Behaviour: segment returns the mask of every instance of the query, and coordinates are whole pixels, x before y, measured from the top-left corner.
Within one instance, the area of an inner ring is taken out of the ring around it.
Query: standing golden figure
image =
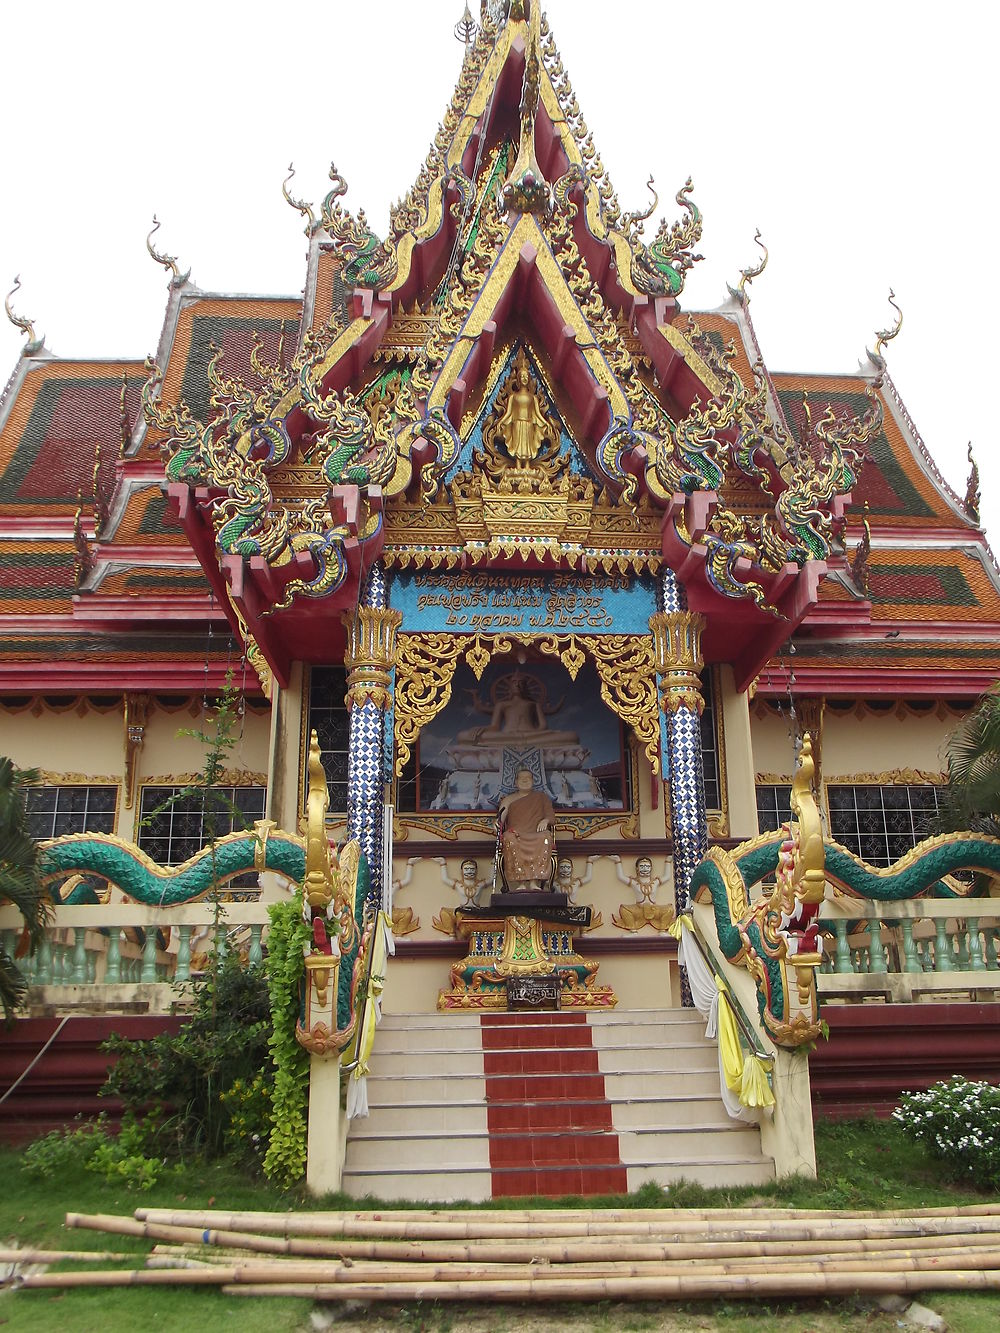
[[[552,423],[545,414],[534,385],[527,358],[522,350],[516,357],[505,407],[494,429],[494,434],[500,437],[517,469],[529,469],[539,457],[547,442],[552,448],[558,444],[558,436]]]

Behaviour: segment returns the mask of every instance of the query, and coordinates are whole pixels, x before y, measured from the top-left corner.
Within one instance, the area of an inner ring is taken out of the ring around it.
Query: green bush
[[[236,1083],[245,1088],[260,1080],[260,1096],[270,1098],[274,1069],[267,1049],[271,1025],[267,984],[261,967],[242,966],[237,956],[229,955],[214,971],[191,983],[193,1011],[177,1034],[164,1033],[152,1039],[136,1041],[114,1036],[102,1048],[119,1057],[101,1093],[120,1098],[128,1114],[138,1123],[153,1110],[162,1115],[161,1130],[171,1155],[200,1154],[210,1158],[225,1155],[232,1142],[231,1123],[234,1113],[246,1113],[229,1094]]]
[[[31,1143],[24,1151],[22,1161],[25,1170],[31,1178],[49,1180],[63,1178],[75,1169],[82,1169],[100,1176],[109,1182],[123,1184],[127,1187],[149,1190],[158,1182],[166,1167],[165,1160],[148,1154],[147,1150],[154,1140],[159,1125],[153,1118],[141,1122],[126,1116],[117,1135],[110,1134],[105,1116],[96,1120],[69,1130],[56,1130]]]
[[[921,1092],[905,1093],[892,1114],[907,1136],[924,1145],[932,1155],[942,1162],[954,1178],[970,1181],[981,1187],[1000,1188],[1000,1087],[984,1081],[970,1080],[961,1075],[955,1075]]]

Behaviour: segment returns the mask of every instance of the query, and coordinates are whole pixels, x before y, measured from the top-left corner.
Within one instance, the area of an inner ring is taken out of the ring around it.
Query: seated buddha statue
[[[514,790],[502,797],[498,810],[502,867],[508,888],[512,891],[528,891],[537,887],[544,888],[551,878],[554,847],[555,812],[550,797],[535,788],[532,773],[523,767],[517,772]]]
[[[457,741],[464,744],[521,748],[555,745],[580,745],[579,736],[573,732],[549,729],[543,708],[531,694],[528,679],[516,672],[510,679],[509,694],[496,700],[489,725],[467,729],[458,733]]]

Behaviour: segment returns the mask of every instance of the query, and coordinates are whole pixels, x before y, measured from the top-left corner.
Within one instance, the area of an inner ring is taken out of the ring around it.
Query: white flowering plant
[[[956,1074],[949,1079],[935,1084],[925,1091],[905,1093],[892,1115],[907,1136],[924,1145],[932,1155],[942,1161],[955,1177],[974,1182],[981,1187],[1000,1188],[1000,1087],[989,1082],[973,1080]]]

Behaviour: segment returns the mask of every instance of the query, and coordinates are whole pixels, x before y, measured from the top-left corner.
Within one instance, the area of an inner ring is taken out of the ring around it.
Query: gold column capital
[[[396,635],[402,620],[402,612],[388,608],[359,607],[354,613],[345,613],[342,619],[348,638],[344,659],[348,682],[347,699],[348,707],[359,707],[371,700],[379,709],[385,709],[391,701],[390,674],[396,658]]]
[[[701,640],[706,621],[701,613],[681,610],[669,612],[657,612],[650,619],[649,624],[654,642],[654,656],[657,673],[661,676],[661,703],[665,712],[672,713],[683,707],[696,711],[700,716],[704,708],[704,700],[701,693],[700,672],[704,664],[701,649]]]

